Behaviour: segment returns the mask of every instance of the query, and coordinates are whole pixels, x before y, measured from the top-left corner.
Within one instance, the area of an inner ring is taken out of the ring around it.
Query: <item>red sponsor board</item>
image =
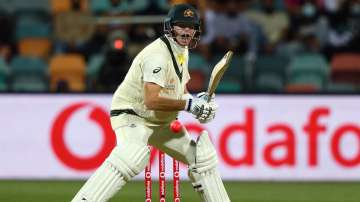
[[[210,124],[202,125],[184,112],[179,118],[186,127],[191,135],[196,136],[203,130],[208,130],[219,155],[219,169],[224,179],[239,180],[360,180],[360,115],[357,111],[360,107],[360,97],[354,96],[217,96],[217,101],[220,106],[215,119]],[[39,178],[43,179],[54,178],[75,179],[88,177],[104,160],[116,143],[116,139],[109,123],[108,111],[111,99],[111,95],[31,95],[0,95],[0,102],[0,160],[2,164],[0,168],[0,178],[6,179],[13,178]],[[153,167],[153,171],[158,171],[158,155],[157,150],[153,150],[151,160]],[[186,178],[186,166],[180,165],[180,178]],[[172,170],[166,169],[166,178],[172,178]],[[172,160],[166,157],[167,168],[171,168]],[[144,174],[140,174],[136,179],[143,179]],[[153,177],[157,179],[157,172],[152,172]],[[25,167],[23,162],[30,162]]]

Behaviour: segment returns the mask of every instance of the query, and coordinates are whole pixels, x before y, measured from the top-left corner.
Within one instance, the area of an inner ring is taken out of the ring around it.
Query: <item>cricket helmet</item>
[[[200,39],[201,30],[200,27],[200,19],[199,15],[197,11],[194,7],[189,4],[177,4],[172,7],[169,12],[164,22],[164,33],[170,37],[176,37],[174,31],[173,26],[176,24],[180,23],[187,26],[194,28],[195,32],[195,33],[189,45],[189,48],[194,48],[197,44]]]

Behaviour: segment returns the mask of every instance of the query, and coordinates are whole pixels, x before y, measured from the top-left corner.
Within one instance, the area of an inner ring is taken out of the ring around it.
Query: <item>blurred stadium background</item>
[[[217,92],[223,106],[218,117],[224,118],[226,123],[213,123],[209,125],[211,132],[218,133],[227,125],[237,120],[235,116],[227,116],[235,105],[238,111],[253,105],[259,113],[255,119],[256,127],[271,126],[266,118],[275,122],[281,118],[296,131],[296,140],[307,142],[299,133],[308,116],[311,120],[313,110],[320,106],[328,109],[331,118],[327,126],[328,130],[335,130],[333,137],[342,137],[337,128],[344,124],[350,132],[339,148],[333,138],[319,139],[320,149],[314,151],[325,164],[318,163],[316,159],[308,160],[315,168],[303,166],[306,161],[303,157],[296,157],[296,162],[271,162],[295,165],[295,171],[288,167],[277,170],[265,163],[254,167],[239,168],[239,173],[230,169],[223,163],[222,168],[226,175],[226,185],[234,202],[360,202],[360,127],[358,110],[360,105],[360,0],[111,0],[0,0],[0,129],[0,201],[12,202],[43,201],[69,201],[93,169],[68,167],[55,157],[47,146],[37,145],[37,140],[50,144],[47,137],[57,113],[71,103],[79,103],[75,107],[86,105],[84,100],[107,107],[112,93],[124,77],[134,56],[147,44],[162,34],[162,22],[171,5],[181,2],[189,2],[199,9],[202,15],[202,40],[198,47],[190,53],[189,69],[192,77],[188,87],[193,94],[205,90],[212,67],[229,48],[235,52],[231,66],[221,82]],[[111,201],[142,201],[144,196],[141,176]],[[183,201],[199,201],[188,182],[182,182]],[[70,138],[72,150],[81,153],[90,153],[95,151],[82,151],[73,147],[85,148],[93,145],[77,145],[84,140],[83,136]],[[308,148],[302,143],[296,142],[296,152],[300,153]],[[49,152],[53,155],[46,160],[37,159],[38,154]],[[252,116],[244,112],[246,118],[240,122],[246,126]],[[228,150],[236,153],[239,146],[229,146]],[[328,145],[328,139],[332,146],[331,152],[322,148]],[[188,126],[196,132],[196,127],[189,122]],[[100,141],[96,134],[91,143]],[[74,131],[85,132],[73,125]],[[245,135],[244,139],[234,139],[240,142],[250,137]],[[240,127],[247,135],[252,133]],[[333,165],[336,161],[345,166]],[[256,142],[256,148],[264,146]],[[102,115],[94,106],[95,113]],[[82,125],[79,117],[75,122]],[[91,127],[84,131],[92,133]],[[337,154],[344,152],[346,158]]]

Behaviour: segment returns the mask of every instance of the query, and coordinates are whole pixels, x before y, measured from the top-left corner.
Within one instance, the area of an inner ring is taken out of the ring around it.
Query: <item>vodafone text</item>
[[[256,111],[252,108],[248,108],[244,109],[244,121],[226,125],[221,131],[216,142],[218,143],[219,155],[225,164],[232,167],[247,166],[253,166],[258,162],[255,162],[255,155],[261,155],[265,164],[272,167],[295,167],[298,163],[299,150],[296,148],[299,144],[299,139],[305,139],[306,166],[311,167],[320,166],[319,155],[320,146],[326,147],[327,153],[334,163],[342,167],[352,168],[360,166],[360,128],[358,124],[352,123],[343,123],[335,128],[335,130],[330,131],[325,121],[331,116],[331,110],[327,107],[319,107],[310,110],[306,123],[296,123],[301,125],[302,130],[300,134],[295,133],[295,126],[288,123],[275,121],[266,126],[264,134],[270,136],[277,134],[283,134],[280,140],[266,142],[262,149],[261,154],[257,153],[255,148],[256,142],[256,137],[255,128],[257,117]],[[244,153],[241,156],[235,157],[228,148],[229,142],[232,137],[237,135],[243,136],[244,141],[239,143],[239,149],[244,149]],[[342,153],[341,142],[347,136],[351,136],[355,139],[356,151],[351,157]],[[198,124],[187,124],[186,126],[190,132],[200,133],[203,128]],[[285,154],[281,158],[275,156],[276,150],[285,150]],[[323,136],[329,136],[329,144],[325,145],[323,141]],[[321,119],[324,124],[320,124]]]
[[[219,128],[218,122],[213,122],[209,126],[209,131],[213,141],[217,148],[221,164],[234,168],[245,167],[254,167],[261,163],[269,167],[278,168],[284,167],[289,168],[305,167],[314,168],[321,166],[323,162],[321,160],[331,163],[338,167],[349,168],[356,168],[360,167],[360,124],[343,121],[340,116],[336,123],[329,124],[332,115],[331,108],[327,107],[316,107],[308,109],[306,114],[292,121],[283,120],[279,117],[275,115],[269,114],[266,116],[272,116],[269,121],[264,121],[260,114],[261,110],[256,111],[256,108],[248,107],[243,109],[243,113],[234,120],[234,118],[227,120],[220,130],[216,134],[213,132]],[[99,106],[84,102],[80,102],[71,105],[61,111],[52,125],[51,132],[51,146],[56,156],[63,164],[72,169],[82,171],[91,170],[99,166],[110,152],[116,143],[115,136],[111,128],[106,110]],[[73,152],[65,140],[65,129],[72,115],[81,109],[89,106],[92,107],[89,116],[91,123],[97,123],[102,129],[103,144],[100,149],[96,153],[91,156],[83,157]],[[200,134],[202,130],[207,129],[206,126],[193,122],[183,123],[190,133]],[[151,156],[151,163],[154,165],[158,150],[153,149]],[[241,141],[237,141],[235,147],[232,141],[234,137],[241,137]],[[344,140],[351,138],[353,141],[349,144],[342,144]],[[280,150],[283,154],[278,156]],[[349,150],[353,152],[349,155]],[[298,120],[304,120],[302,123]],[[242,151],[241,155],[237,154]]]

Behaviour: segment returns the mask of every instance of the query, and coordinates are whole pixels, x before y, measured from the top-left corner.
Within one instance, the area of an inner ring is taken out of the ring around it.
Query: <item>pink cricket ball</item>
[[[175,120],[171,122],[170,127],[171,131],[175,133],[179,133],[182,129],[182,125],[180,121],[176,120]]]

